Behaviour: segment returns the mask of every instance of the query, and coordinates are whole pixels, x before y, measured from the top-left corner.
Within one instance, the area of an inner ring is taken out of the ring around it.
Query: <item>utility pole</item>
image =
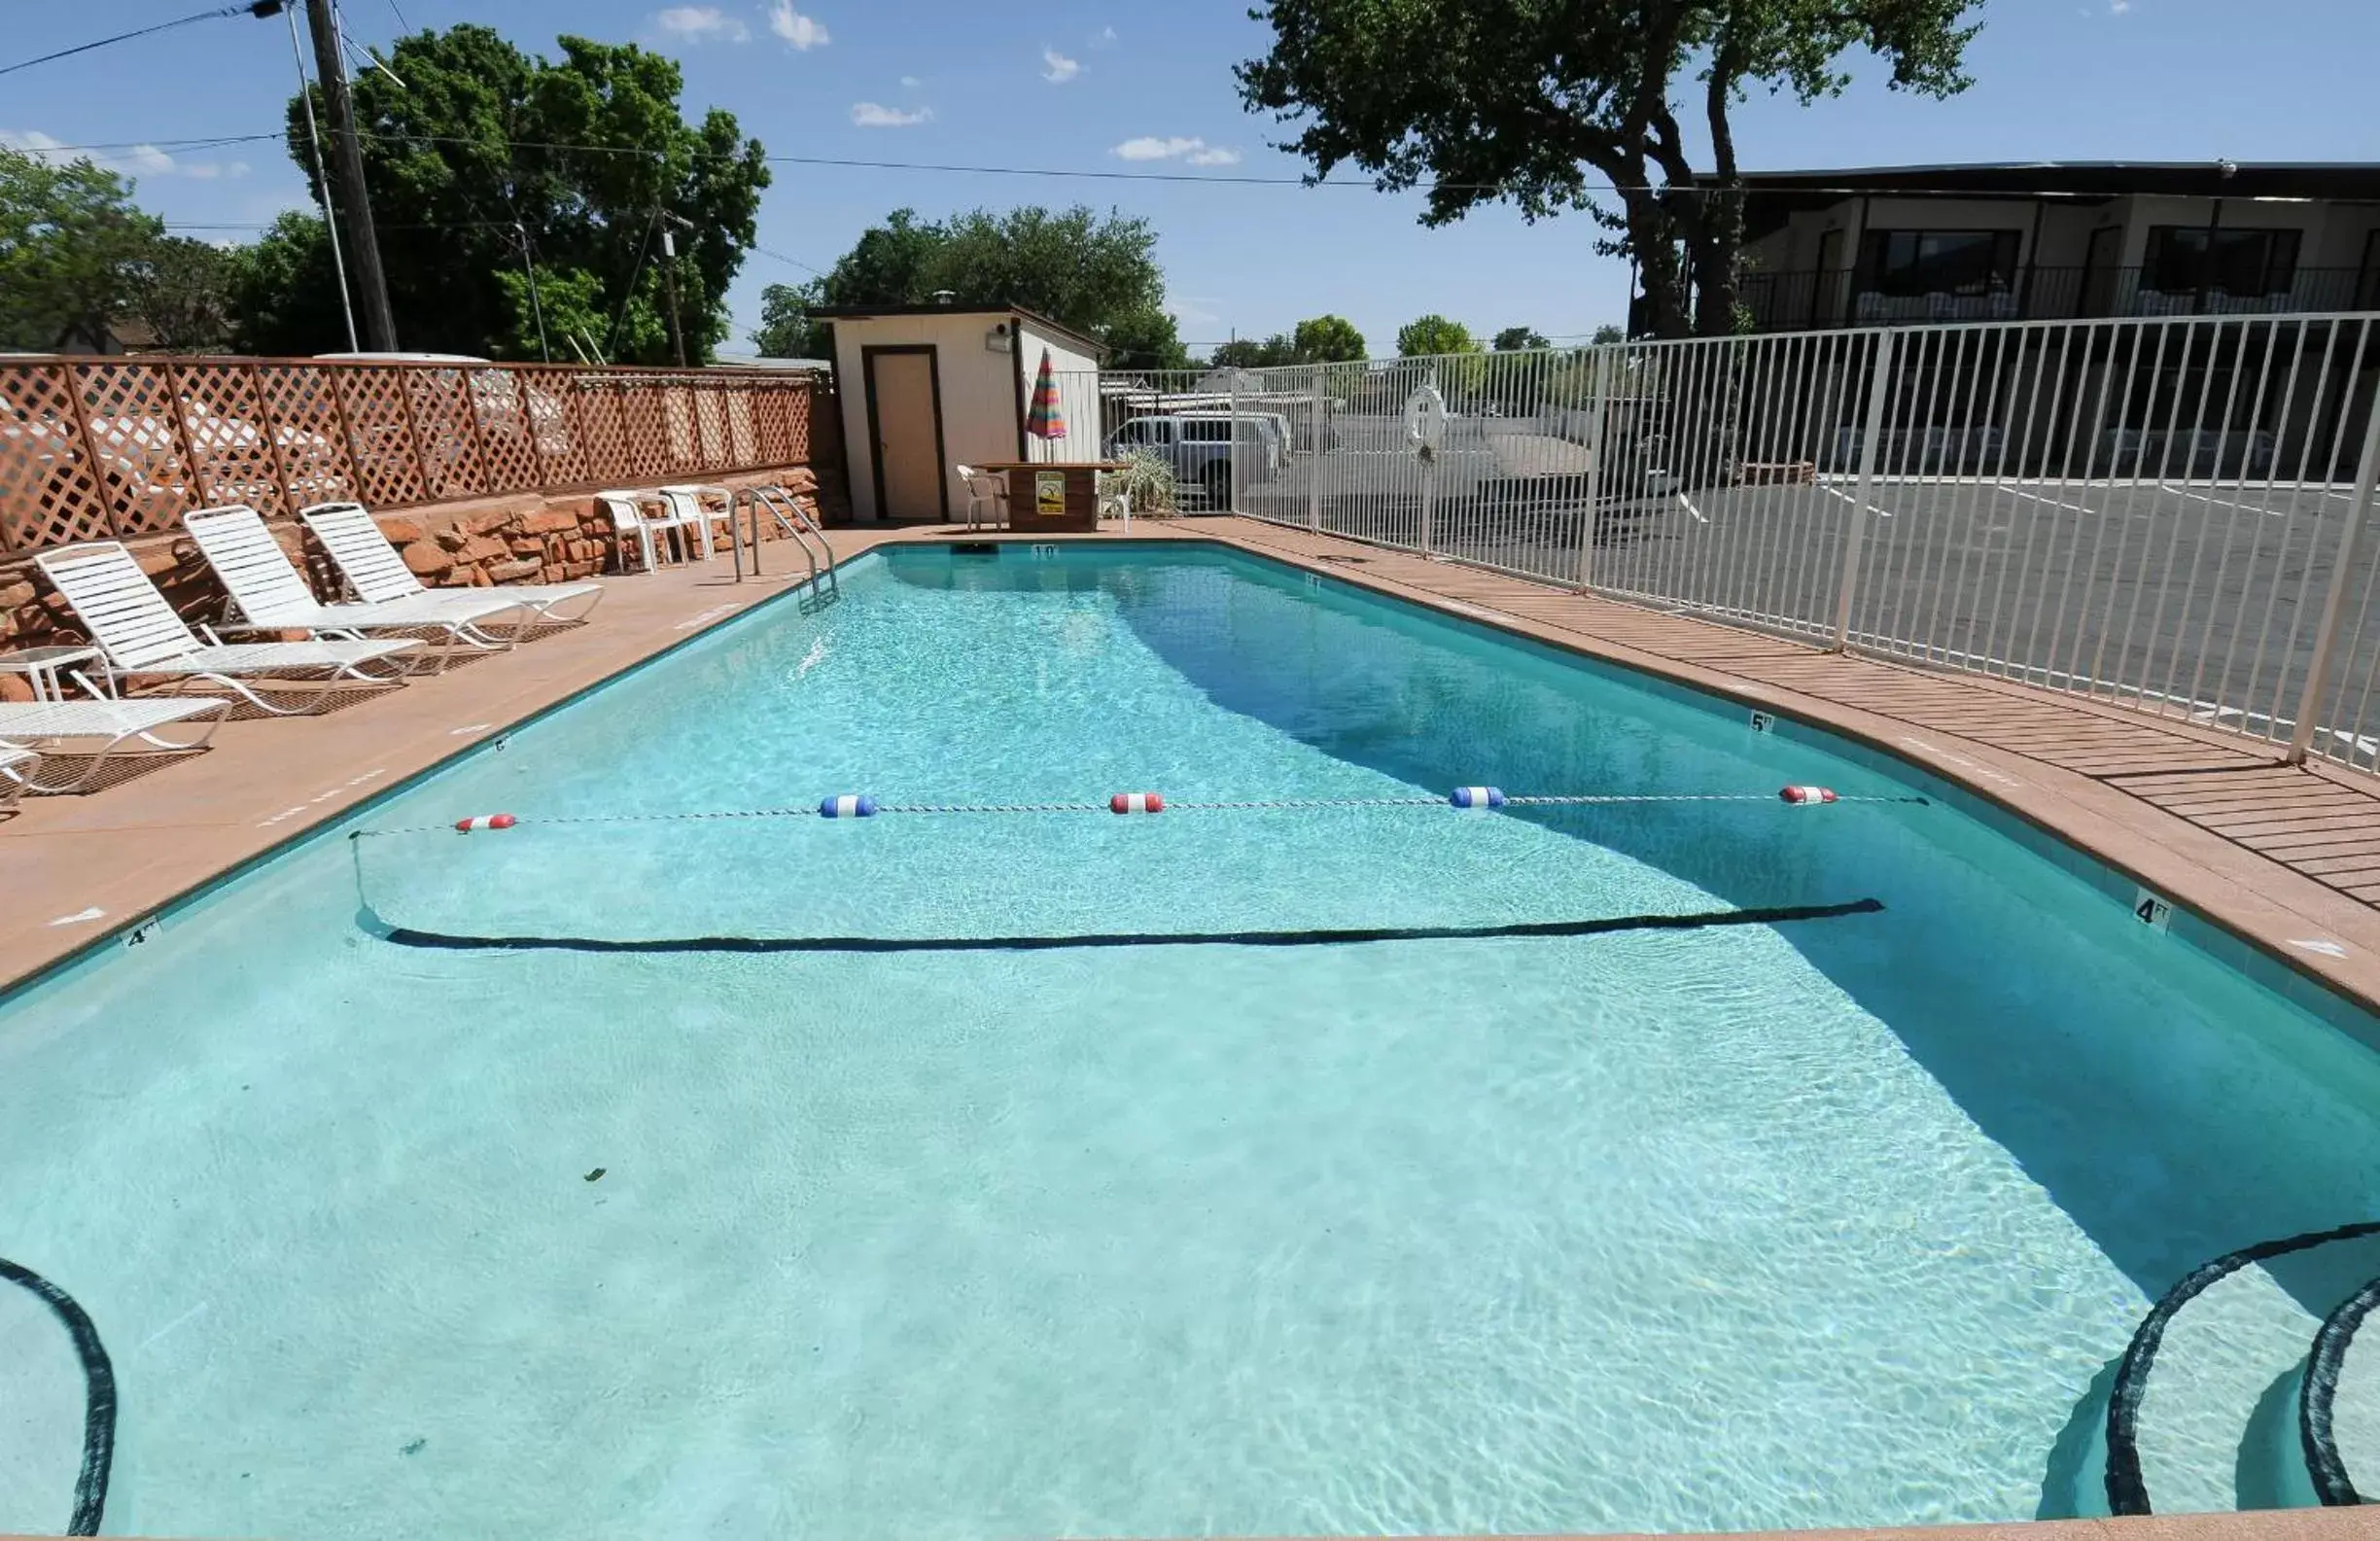
[[[305,0],[309,26],[338,163],[341,198],[367,337],[373,351],[396,351],[397,336],[365,183],[364,166],[332,0]]]
[[[682,369],[687,367],[686,353],[680,316],[676,276],[677,255],[674,233],[670,227],[674,225],[692,229],[692,224],[677,216],[664,212],[662,216],[664,223],[661,233],[664,258],[663,272],[676,365]]]

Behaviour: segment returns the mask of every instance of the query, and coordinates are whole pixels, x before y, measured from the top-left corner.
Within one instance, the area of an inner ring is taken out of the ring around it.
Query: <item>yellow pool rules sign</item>
[[[1067,512],[1066,498],[1066,479],[1064,472],[1044,471],[1035,473],[1034,486],[1036,514],[1047,516],[1062,516]]]

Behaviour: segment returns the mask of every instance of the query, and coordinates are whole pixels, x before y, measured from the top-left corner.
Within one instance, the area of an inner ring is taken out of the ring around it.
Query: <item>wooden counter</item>
[[[1098,473],[1122,468],[1116,462],[989,462],[980,469],[1004,474],[1008,485],[1008,528],[1018,531],[1091,532],[1098,528]]]

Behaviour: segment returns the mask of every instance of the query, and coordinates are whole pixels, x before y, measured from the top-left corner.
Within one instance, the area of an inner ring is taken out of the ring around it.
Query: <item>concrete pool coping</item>
[[[2059,762],[2047,740],[2029,753],[1939,726],[1941,703],[1984,714],[2006,701],[2072,722],[2085,738],[2111,723],[2226,758],[2254,751],[2252,742],[2018,686],[1838,655],[1718,625],[1248,519],[1153,520],[1068,541],[1193,542],[1230,547],[1728,700],[1771,710],[1941,778],[2139,878],[2352,999],[2380,1007],[2380,911],[2089,773]],[[0,991],[37,975],[477,745],[789,592],[785,577],[735,585],[723,561],[615,580],[589,623],[317,719],[231,722],[208,753],[91,796],[26,799],[25,813],[0,823]],[[1981,1541],[2200,1541],[2221,1535],[2291,1541],[2380,1534],[2380,1522],[2342,1509],[1801,1532],[1804,1540],[1967,1538]],[[1051,539],[940,527],[835,531],[846,558],[891,544]],[[2341,955],[2291,956],[2290,943],[2312,937],[2335,942]],[[2309,785],[2338,787],[2341,775],[2307,771]],[[101,914],[70,925],[51,923],[90,909]]]

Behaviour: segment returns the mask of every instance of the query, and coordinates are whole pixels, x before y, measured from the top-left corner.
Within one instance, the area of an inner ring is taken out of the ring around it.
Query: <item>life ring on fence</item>
[[[1434,383],[1425,383],[1410,396],[1405,405],[1405,438],[1408,448],[1426,461],[1434,458],[1443,438],[1448,416],[1445,400]]]

